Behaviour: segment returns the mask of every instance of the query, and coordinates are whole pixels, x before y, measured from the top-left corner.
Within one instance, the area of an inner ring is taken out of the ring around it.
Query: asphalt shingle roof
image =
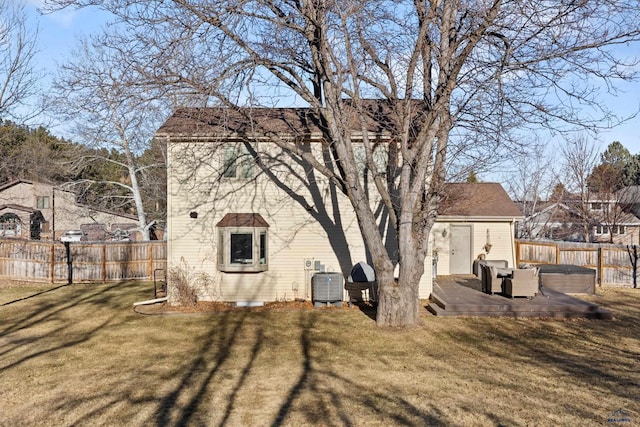
[[[466,216],[489,217],[521,217],[522,215],[519,208],[511,199],[502,186],[498,183],[447,183],[445,189],[445,195],[438,210],[439,215],[448,216]]]

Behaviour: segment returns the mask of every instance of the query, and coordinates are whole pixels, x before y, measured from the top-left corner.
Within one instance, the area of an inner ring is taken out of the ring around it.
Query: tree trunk
[[[387,277],[379,279],[379,297],[376,322],[378,326],[393,327],[405,327],[416,326],[419,322],[419,316],[420,306],[417,291],[417,284],[405,283],[394,279],[392,273],[391,278]]]
[[[138,219],[138,224],[144,241],[150,240],[149,228],[147,223],[146,216],[140,188],[134,168],[129,167],[129,174],[131,182],[131,186]]]
[[[393,271],[384,271],[380,276],[376,270],[376,277],[379,285],[378,308],[376,321],[378,326],[393,327],[411,327],[419,324],[420,318],[419,282],[424,273],[424,257],[421,250],[417,247],[412,251],[406,252],[401,260],[398,279],[395,279]]]

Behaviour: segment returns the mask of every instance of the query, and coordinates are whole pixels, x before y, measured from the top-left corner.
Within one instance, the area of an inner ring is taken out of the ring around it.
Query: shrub
[[[182,265],[174,267],[169,270],[169,283],[172,291],[169,293],[171,302],[184,306],[195,306],[198,299],[196,290],[192,285],[194,279],[187,266],[183,261]]]

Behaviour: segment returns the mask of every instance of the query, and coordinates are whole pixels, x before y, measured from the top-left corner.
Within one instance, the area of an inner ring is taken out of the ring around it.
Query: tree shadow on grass
[[[544,383],[555,378],[568,378],[562,382],[569,390],[578,388],[591,394],[605,396],[612,402],[630,402],[638,381],[638,355],[636,351],[622,348],[616,344],[616,340],[638,340],[638,328],[625,328],[624,322],[603,320],[554,321],[536,320],[510,320],[521,325],[515,328],[502,328],[503,323],[489,319],[483,319],[481,329],[445,332],[447,342],[454,342],[481,355],[481,360],[500,364],[481,367],[474,376],[475,380],[487,383],[488,389],[497,390],[499,394],[521,396],[524,389],[530,401],[543,401],[550,407],[557,407],[552,395],[563,393],[559,390],[544,389]],[[606,413],[597,413],[597,409],[569,396],[559,397],[564,403],[560,406],[564,412],[578,419],[589,420],[606,418]],[[488,406],[485,415],[499,425],[513,425],[519,423],[504,413],[495,412]],[[525,377],[518,367],[537,374],[529,374]],[[523,388],[520,384],[526,381],[528,385]],[[519,404],[513,400],[514,407]]]
[[[95,304],[105,306],[113,303],[113,296],[108,295],[124,283],[116,283],[106,286],[97,286],[65,285],[56,287],[14,300],[10,304],[29,303],[29,308],[19,311],[17,316],[5,316],[5,321],[0,329],[0,338],[10,336],[15,333],[31,329],[39,331],[33,334],[28,334],[24,337],[11,339],[9,345],[4,345],[0,353],[8,363],[0,365],[0,372],[13,368],[25,362],[54,352],[66,348],[72,347],[87,341],[98,333],[108,325],[117,317],[115,312],[96,326],[80,333],[76,332],[70,333],[76,322],[66,320],[67,312],[72,308],[89,304]],[[48,344],[45,349],[37,344],[52,336],[64,337],[59,343]],[[8,362],[7,356],[19,352],[24,352],[26,348],[32,350],[13,361]],[[63,300],[56,298],[54,294],[63,290],[67,291]]]
[[[5,364],[0,367],[14,382],[10,387],[14,403],[18,393],[35,393],[20,398],[45,410],[48,418],[76,424],[119,424],[130,418],[130,424],[179,425],[228,425],[245,423],[277,426],[286,424],[363,425],[362,414],[372,414],[380,425],[381,419],[397,425],[436,424],[441,415],[432,405],[412,402],[399,387],[372,382],[351,372],[351,361],[334,366],[332,357],[337,353],[352,357],[369,357],[352,345],[343,342],[350,333],[368,333],[361,329],[375,326],[356,311],[312,310],[273,312],[244,311],[159,317],[139,316],[131,311],[131,303],[143,293],[140,285],[129,291],[114,285],[67,287],[10,305],[9,322],[0,325]],[[19,384],[18,376],[34,367],[54,367],[55,373],[44,372],[32,385]],[[40,381],[46,381],[53,390],[46,397],[40,395]],[[8,420],[19,420],[22,415],[14,404]],[[341,338],[331,335],[337,330],[348,331]],[[170,334],[162,335],[166,328],[172,329]]]
[[[0,337],[7,335],[19,330],[33,327],[56,318],[75,306],[79,306],[85,304],[92,304],[105,306],[112,303],[113,297],[107,294],[121,286],[125,283],[118,282],[113,284],[100,286],[72,285],[59,286],[48,291],[44,291],[15,301],[15,303],[22,302],[26,302],[32,299],[43,298],[43,300],[30,302],[34,305],[28,310],[22,311],[20,314],[10,321],[4,324],[5,327],[0,329]],[[55,297],[47,298],[52,291],[59,291],[64,289],[70,291],[65,294],[66,299],[61,301]]]
[[[329,336],[319,337],[314,332],[318,318],[300,318],[300,345],[303,354],[302,371],[294,385],[290,388],[286,398],[270,426],[275,427],[292,423],[288,418],[294,414],[302,413],[307,423],[322,425],[366,425],[368,421],[362,414],[370,414],[372,420],[377,422],[381,420],[394,425],[438,425],[443,415],[434,407],[428,412],[405,399],[406,390],[395,390],[391,387],[382,389],[367,386],[367,377],[361,377],[356,381],[331,367],[330,359],[334,355],[330,352],[325,353],[320,348],[328,345],[337,349],[342,345],[339,341]],[[353,413],[352,407],[358,407],[357,413]],[[340,387],[331,387],[337,383]]]
[[[179,426],[204,424],[220,426],[237,423],[243,411],[239,405],[246,405],[246,396],[256,386],[250,382],[257,378],[266,382],[270,372],[265,372],[265,360],[269,358],[269,348],[283,344],[269,334],[269,316],[258,313],[217,313],[215,325],[210,328],[190,361],[179,368],[179,380],[174,388],[163,396],[154,417],[154,424],[160,426]],[[318,335],[317,327],[327,313],[312,311],[300,311],[295,329],[297,340],[295,364],[287,367],[286,372],[297,376],[287,378],[286,386],[275,400],[282,400],[274,413],[271,407],[259,422],[264,425],[278,426],[300,422],[327,425],[362,425],[361,413],[368,413],[397,425],[436,424],[441,415],[434,407],[427,412],[404,398],[402,389],[373,389],[367,383],[367,379],[357,382],[342,374],[328,362],[334,353],[323,351],[327,346],[338,352],[342,344],[332,337]],[[236,368],[233,380],[228,379],[230,367],[239,356],[244,361]],[[222,395],[226,396],[223,405],[212,406],[211,400]],[[254,411],[259,403],[252,401],[248,411]],[[332,389],[331,383],[340,383],[340,389]],[[273,364],[287,363],[280,360],[271,360]],[[352,414],[352,407],[358,407],[358,414]]]
[[[183,373],[177,386],[168,394],[163,397],[159,404],[159,409],[155,416],[155,424],[159,426],[166,426],[170,425],[183,426],[188,425],[193,418],[197,416],[200,407],[208,393],[208,389],[212,386],[214,378],[231,355],[234,346],[244,326],[249,311],[238,316],[227,314],[220,314],[222,321],[217,323],[217,327],[210,329],[199,347],[199,351],[188,365],[184,366],[179,370]],[[228,400],[221,425],[225,423],[231,412],[235,397],[242,386],[263,344],[263,330],[260,326],[255,332],[254,343],[249,356],[249,361],[245,364]],[[195,392],[192,390],[195,383]]]
[[[25,297],[20,298],[0,304],[0,307],[7,306],[20,302],[28,300],[48,293],[53,292],[66,286],[69,286],[66,284],[58,286],[52,288],[41,291]]]

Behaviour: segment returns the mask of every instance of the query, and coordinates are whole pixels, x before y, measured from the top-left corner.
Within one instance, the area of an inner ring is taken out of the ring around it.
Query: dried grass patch
[[[575,320],[553,321],[526,319],[436,318],[425,312],[422,326],[409,330],[378,329],[368,313],[356,308],[313,309],[308,303],[280,303],[270,307],[233,309],[225,305],[202,306],[198,315],[142,316],[132,311],[132,303],[150,298],[148,282],[119,284],[5,288],[0,291],[0,378],[3,388],[0,425],[292,425],[448,425],[465,426],[504,425],[602,425],[618,408],[628,413],[636,424],[640,421],[636,387],[640,380],[640,291],[627,289],[603,289],[592,299],[615,314],[612,321]]]

